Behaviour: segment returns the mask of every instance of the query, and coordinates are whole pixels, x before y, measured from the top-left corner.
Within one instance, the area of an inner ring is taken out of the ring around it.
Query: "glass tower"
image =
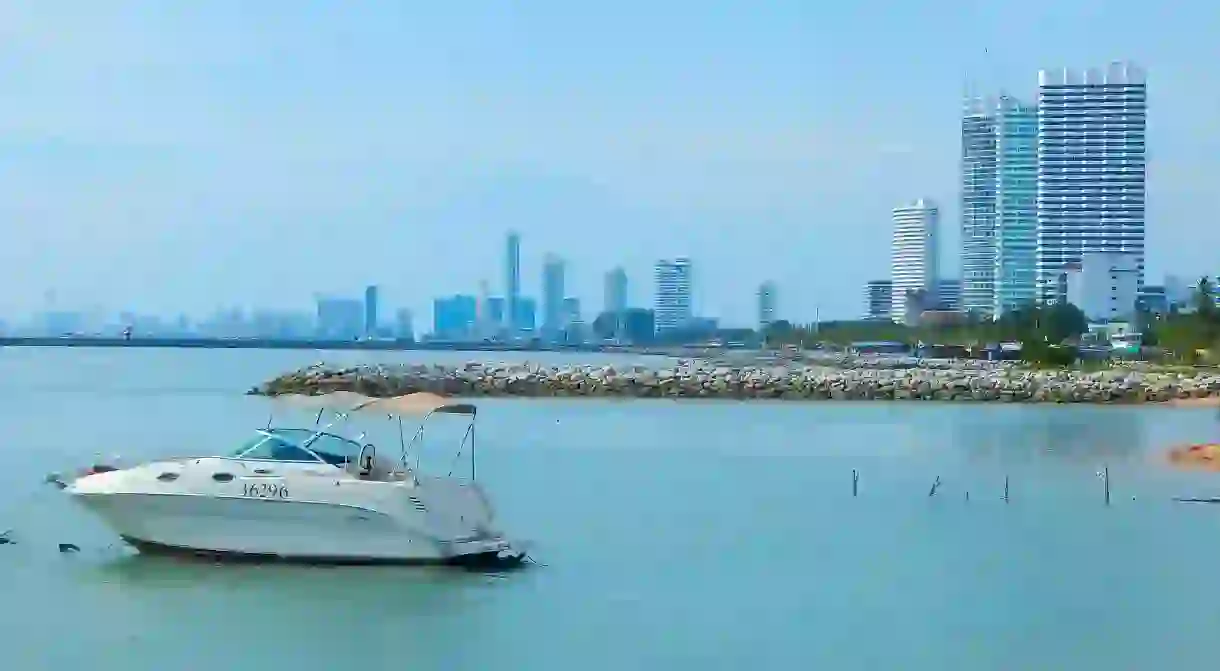
[[[968,98],[963,112],[961,132],[961,255],[962,273],[961,304],[964,311],[980,316],[993,316],[995,293],[997,155],[997,121],[990,101]]]
[[[565,264],[563,259],[553,254],[547,254],[544,259],[542,283],[543,287],[543,330],[551,335],[564,328],[565,324],[563,302],[565,297]]]
[[[1001,96],[996,111],[997,176],[996,185],[995,291],[993,315],[998,316],[1036,300],[1037,234],[1037,176],[1038,168],[1037,145],[1037,109],[1008,96]]]
[[[521,328],[519,317],[520,283],[520,235],[513,231],[508,234],[506,242],[505,275],[505,298],[506,308],[503,315],[504,327],[511,333]]]
[[[1132,64],[1116,63],[1104,69],[1043,71],[1039,73],[1036,280],[1040,298],[1047,301],[1062,300],[1060,280],[1067,264],[1080,263],[1085,253],[1098,252],[1134,254],[1138,260],[1138,285],[1143,285],[1145,241],[1146,143],[1146,81],[1144,72]]]
[[[962,184],[961,188],[962,244],[962,309],[979,316],[996,317],[1034,298],[1036,237],[1037,115],[1035,108],[1007,95],[986,99],[968,98],[962,121]]]
[[[693,317],[692,294],[692,264],[690,258],[681,257],[677,258],[661,260],[656,263],[654,269],[655,290],[654,303],[655,327],[658,332],[675,330],[689,326]]]

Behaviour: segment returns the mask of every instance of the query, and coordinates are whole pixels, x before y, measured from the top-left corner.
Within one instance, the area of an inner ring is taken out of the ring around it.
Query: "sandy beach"
[[[1179,399],[1168,400],[1165,404],[1175,407],[1219,408],[1220,408],[1220,396],[1211,396],[1207,397]]]

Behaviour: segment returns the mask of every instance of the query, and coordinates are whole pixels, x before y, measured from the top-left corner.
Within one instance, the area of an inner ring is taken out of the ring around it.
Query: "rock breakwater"
[[[1220,399],[1220,372],[1203,370],[1178,372],[1119,368],[1099,372],[1030,370],[1011,365],[974,362],[962,365],[942,362],[900,367],[834,367],[793,363],[771,366],[726,366],[694,361],[664,368],[601,366],[547,366],[471,362],[461,366],[383,365],[337,368],[320,364],[277,377],[248,392],[255,395],[318,394],[342,390],[380,397],[423,391],[452,396],[513,397],[692,398],[823,400],[926,400],[1033,403],[1165,403],[1188,399]]]

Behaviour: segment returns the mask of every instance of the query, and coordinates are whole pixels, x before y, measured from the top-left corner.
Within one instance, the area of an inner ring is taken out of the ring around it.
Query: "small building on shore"
[[[905,343],[893,341],[862,341],[852,343],[849,348],[850,353],[858,355],[910,355],[912,351],[912,347]]]

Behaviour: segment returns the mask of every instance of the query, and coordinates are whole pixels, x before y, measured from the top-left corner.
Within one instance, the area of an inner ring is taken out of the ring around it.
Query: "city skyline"
[[[316,336],[326,338],[410,336],[462,333],[461,338],[516,338],[529,335],[553,338],[572,324],[587,327],[593,318],[605,312],[617,314],[620,327],[626,311],[636,309],[663,313],[661,330],[717,327],[720,318],[696,314],[690,258],[661,259],[653,264],[653,278],[646,299],[634,303],[631,296],[632,283],[622,265],[615,265],[603,274],[601,303],[586,303],[566,291],[567,260],[556,252],[543,252],[538,296],[522,291],[521,235],[513,229],[505,234],[503,286],[481,279],[476,291],[467,290],[433,297],[429,306],[431,330],[415,331],[416,310],[384,301],[380,284],[365,285],[357,295],[338,293],[314,293],[311,305],[305,308],[221,306],[204,315],[139,313],[128,310],[111,313],[94,309],[56,308],[54,292],[47,292],[48,308],[13,322],[0,318],[0,334],[15,327],[17,333],[60,335],[68,333],[102,333],[124,329],[180,335],[200,331],[217,335],[244,335],[291,332],[293,337]],[[515,320],[510,307],[515,300],[519,304]],[[675,275],[669,280],[663,279],[665,268]],[[763,283],[775,292],[774,282]]]
[[[433,296],[472,291],[482,279],[499,285],[506,229],[531,242],[521,255],[522,291],[536,295],[541,250],[556,250],[569,262],[568,294],[597,305],[604,269],[620,264],[633,279],[632,303],[647,301],[645,282],[657,258],[684,253],[698,264],[701,311],[734,325],[754,323],[756,284],[771,278],[783,289],[785,316],[799,322],[857,316],[856,288],[886,272],[890,207],[923,194],[942,203],[945,274],[957,268],[960,102],[963,79],[1032,102],[1039,70],[1131,59],[1154,73],[1156,106],[1148,140],[1156,158],[1147,193],[1146,275],[1213,275],[1220,232],[1208,224],[1217,163],[1215,116],[1220,100],[1207,27],[1220,17],[1220,9],[1202,5],[1186,12],[1124,0],[1105,4],[1037,1],[1016,6],[944,5],[927,10],[784,4],[709,12],[689,1],[657,8],[636,3],[576,11],[557,2],[531,13],[488,6],[289,10],[273,3],[251,12],[224,1],[182,13],[112,12],[85,2],[19,0],[0,7],[0,62],[11,75],[0,86],[10,103],[0,124],[7,173],[0,183],[0,282],[0,317],[11,322],[46,308],[204,315],[223,305],[309,310],[314,293],[356,295],[366,284],[378,284],[387,305],[408,307],[423,321]],[[904,58],[897,45],[915,29],[928,36],[919,59]],[[283,267],[268,273],[265,260],[272,249]],[[634,36],[625,51],[616,31]],[[881,46],[861,47],[862,34]]]
[[[1122,61],[1103,68],[1040,70],[1036,107],[1003,92],[983,97],[968,89],[961,119],[960,231],[959,279],[943,273],[939,206],[929,198],[894,208],[888,310],[877,307],[878,281],[868,281],[866,318],[875,319],[884,313],[901,322],[912,318],[911,310],[932,307],[992,317],[1036,300],[1063,300],[1072,295],[1095,295],[1100,282],[1082,261],[1093,257],[1099,273],[1134,268],[1143,287],[1145,174],[1146,76],[1140,67]],[[472,295],[463,293],[433,300],[435,333],[451,318],[470,322],[467,337],[514,337],[537,330],[547,340],[575,325],[585,325],[579,297],[571,296],[565,287],[566,261],[552,251],[543,256],[541,325],[536,322],[535,302],[521,292],[521,235],[511,228],[506,235],[503,291],[493,294],[487,279],[481,279],[470,318],[440,315],[441,310],[464,314]],[[652,307],[658,332],[719,323],[696,313],[690,258],[680,257],[655,262]],[[361,324],[341,331],[379,336],[379,286],[367,285],[362,299],[316,297],[316,332],[329,338],[328,325]],[[622,315],[629,305],[626,270],[617,265],[605,274],[601,312]],[[776,318],[775,283],[768,279],[757,289],[757,329],[762,330]],[[82,322],[78,312],[44,312],[44,321]],[[413,310],[401,307],[395,311],[396,324],[413,324]],[[928,298],[912,306],[910,295],[924,292]],[[255,322],[275,314],[265,310],[254,313]],[[1103,229],[1104,235],[1092,235],[1081,226]],[[521,301],[531,302],[526,314],[518,310]]]

